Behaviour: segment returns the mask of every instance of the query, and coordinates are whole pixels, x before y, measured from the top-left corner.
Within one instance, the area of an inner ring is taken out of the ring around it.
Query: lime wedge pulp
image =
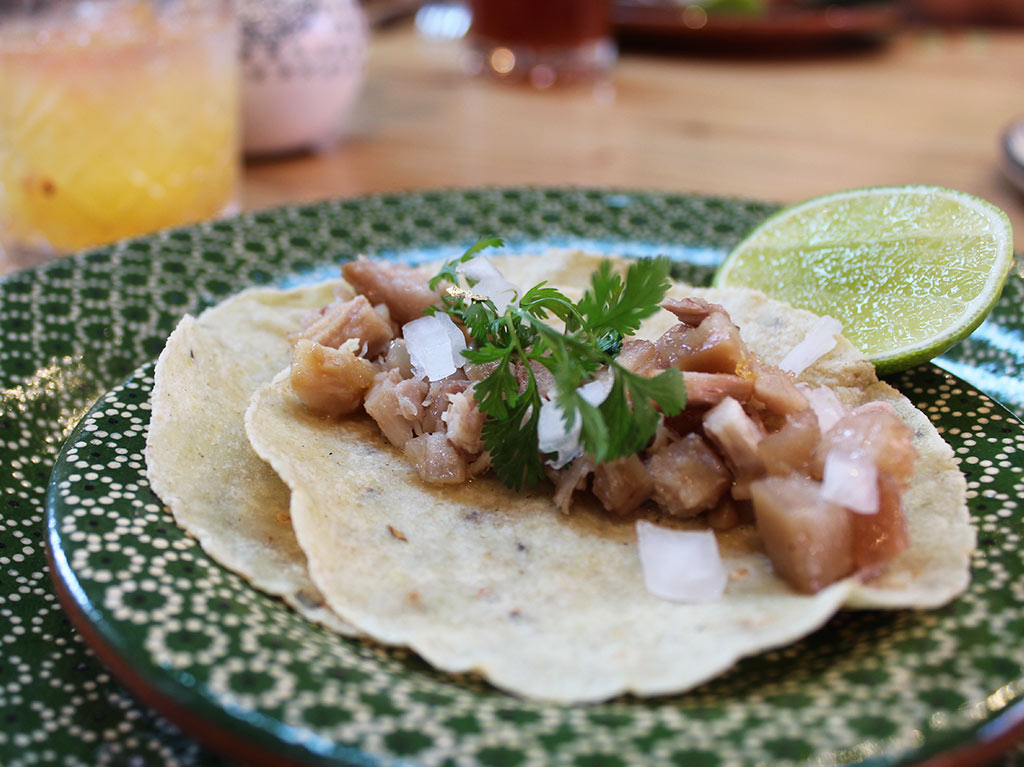
[[[1013,261],[1013,236],[1008,216],[991,203],[963,192],[928,186],[866,188],[835,193],[792,206],[767,219],[729,254],[713,279],[715,287],[749,287],[821,315],[831,315],[843,324],[843,334],[862,350],[882,374],[903,370],[940,354],[971,333],[981,323],[998,298]]]

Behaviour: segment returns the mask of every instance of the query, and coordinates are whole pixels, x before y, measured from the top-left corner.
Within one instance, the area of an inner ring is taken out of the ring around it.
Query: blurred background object
[[[560,83],[590,81],[608,74],[616,61],[616,47],[611,35],[611,0],[470,0],[469,54],[466,58],[466,67],[471,73],[488,75],[506,81],[526,82],[541,89]]]
[[[924,21],[955,25],[1024,25],[1024,0],[906,0],[914,17]]]
[[[238,80],[236,15],[233,0],[9,0],[0,5],[0,260],[20,267],[57,253],[72,251],[164,227],[210,218],[235,207],[238,181]]]
[[[341,136],[364,79],[368,32],[363,12],[356,0],[241,0],[242,33],[244,150],[249,155],[275,154],[306,149],[324,149]]]
[[[899,27],[905,16],[904,4],[891,0],[615,0],[613,18],[617,34],[628,45],[660,44],[661,48],[672,47],[681,51],[753,55],[772,54],[788,55],[870,47],[886,41]]]
[[[1024,192],[1024,117],[1018,117],[1011,122],[1004,131],[1001,140],[1001,158],[1004,174],[1009,182],[1015,186],[1019,191]]]

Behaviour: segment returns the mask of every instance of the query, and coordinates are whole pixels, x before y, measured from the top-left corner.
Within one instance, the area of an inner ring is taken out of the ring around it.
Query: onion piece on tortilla
[[[566,429],[564,421],[564,411],[552,400],[544,400],[541,406],[537,426],[538,450],[542,453],[557,453],[556,457],[547,463],[555,469],[560,469],[577,457],[580,453],[579,442],[582,424],[578,417],[571,429]]]
[[[818,420],[819,430],[823,435],[830,430],[835,423],[849,412],[833,390],[825,386],[811,387],[804,384],[797,384],[798,388],[803,392]]]
[[[837,343],[836,337],[842,330],[842,325],[835,319],[827,315],[817,319],[808,331],[804,339],[791,349],[779,364],[780,368],[798,376],[808,367],[835,347]]]
[[[566,429],[563,409],[553,400],[543,400],[537,425],[538,450],[543,453],[557,453],[556,458],[547,462],[553,469],[560,469],[583,453],[579,444],[582,427],[582,419],[577,416],[571,428]],[[613,383],[610,376],[604,376],[581,386],[576,391],[586,402],[595,407],[600,406],[610,393]]]
[[[460,267],[460,273],[470,282],[472,291],[491,300],[499,314],[503,313],[508,306],[518,300],[521,291],[518,286],[504,278],[500,271],[487,258],[477,257]]]
[[[824,466],[822,489],[822,498],[857,513],[866,515],[878,513],[879,508],[878,476],[876,464],[868,456],[841,449],[833,449],[827,454]]]
[[[503,275],[493,264],[488,258],[482,256],[478,256],[459,266],[458,271],[471,282],[471,285],[489,279],[503,279]]]
[[[414,377],[436,381],[454,374],[465,362],[461,352],[467,348],[464,336],[448,315],[442,312],[422,317],[405,324],[402,329],[407,349],[412,365]]]
[[[636,524],[639,557],[647,590],[656,597],[679,603],[704,603],[716,601],[723,595],[728,579],[719,552],[714,532],[710,530],[695,531],[664,528],[644,520],[638,520]]]

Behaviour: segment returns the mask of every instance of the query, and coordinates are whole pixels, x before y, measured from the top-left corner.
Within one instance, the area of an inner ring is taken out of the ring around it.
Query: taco
[[[549,456],[548,467],[562,496],[553,500],[550,486],[512,490],[484,471],[487,455],[457,441],[435,446],[463,456],[461,468],[432,460],[431,433],[445,435],[454,418],[470,419],[463,384],[446,391],[416,384],[409,362],[384,329],[413,322],[436,297],[423,288],[392,304],[386,299],[403,280],[356,263],[344,273],[364,297],[333,303],[307,324],[295,351],[316,369],[338,364],[351,370],[331,399],[338,407],[315,401],[317,388],[288,368],[256,392],[245,414],[245,429],[254,450],[277,472],[291,491],[290,518],[313,580],[333,611],[364,633],[384,643],[409,646],[440,670],[479,672],[499,688],[528,697],[565,702],[596,701],[627,692],[652,696],[686,690],[720,673],[742,657],[791,642],[815,630],[840,608],[928,608],[948,602],[966,587],[974,538],[965,503],[966,486],[949,449],[926,417],[892,387],[877,380],[871,365],[840,335],[831,351],[814,357],[797,376],[806,391],[827,391],[842,413],[887,414],[906,437],[897,502],[878,479],[883,506],[902,508],[905,542],[875,561],[870,551],[837,576],[789,572],[766,553],[769,527],[722,523],[731,499],[698,509],[610,502],[595,486],[595,495],[574,492],[596,468],[585,455]],[[820,319],[754,292],[676,287],[668,295],[677,302],[644,322],[635,339],[654,343],[693,312],[724,311],[759,364],[773,368],[812,334]],[[724,587],[715,599],[680,603],[657,596],[647,587],[638,552],[638,532],[648,520],[673,530],[697,530],[715,526]],[[600,262],[582,253],[495,260],[501,279],[528,286],[544,280],[577,297]],[[742,471],[727,449],[715,442],[717,458],[733,470],[732,491],[744,505],[766,486],[755,479],[738,493]],[[666,442],[677,446],[707,426],[686,427],[684,412]],[[362,412],[357,405],[383,380],[386,397]],[[363,328],[355,338],[339,330],[346,324]],[[650,469],[652,445],[643,453]],[[765,432],[779,433],[781,420]]]

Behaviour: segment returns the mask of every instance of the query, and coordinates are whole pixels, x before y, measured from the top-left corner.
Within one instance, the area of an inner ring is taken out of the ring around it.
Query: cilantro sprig
[[[623,280],[608,261],[601,264],[580,302],[575,302],[544,282],[529,288],[499,314],[492,299],[472,293],[473,280],[467,289],[460,288],[458,269],[487,248],[504,246],[500,237],[478,239],[463,255],[446,263],[430,282],[432,290],[449,282],[442,309],[465,327],[472,341],[463,355],[470,363],[490,366],[490,373],[475,385],[475,398],[486,418],[482,436],[499,480],[515,490],[535,484],[544,477],[543,459],[537,448],[537,427],[542,401],[533,365],[543,366],[554,379],[554,397],[568,430],[581,420],[580,442],[584,452],[598,464],[635,453],[646,447],[656,430],[661,413],[672,416],[683,410],[687,398],[680,371],[671,369],[649,378],[635,374],[615,361],[625,337],[636,333],[642,321],[656,312],[668,288],[670,263],[666,258],[640,259],[630,265]],[[586,401],[577,390],[607,368],[613,382],[607,398],[597,407]],[[548,325],[551,316],[563,321],[564,332]]]

